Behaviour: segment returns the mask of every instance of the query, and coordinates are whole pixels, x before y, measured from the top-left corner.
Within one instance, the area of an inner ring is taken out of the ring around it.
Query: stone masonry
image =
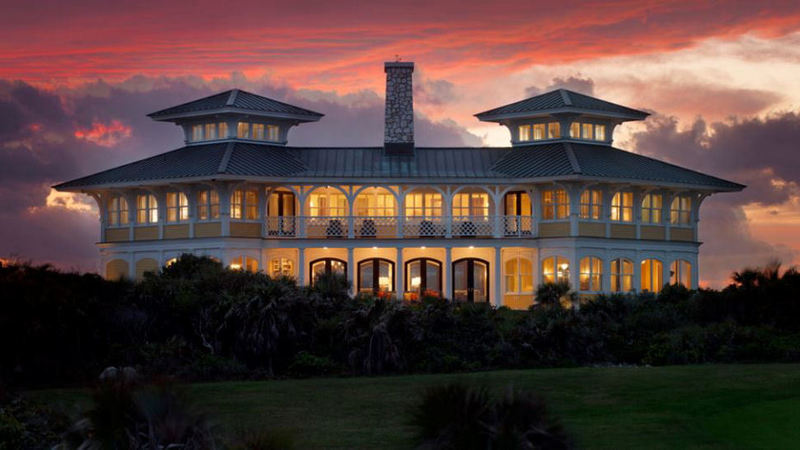
[[[386,145],[387,149],[400,147],[406,151],[409,147],[413,152],[414,134],[413,101],[412,90],[412,75],[414,68],[414,62],[385,62],[386,82],[385,121],[385,144],[402,144],[398,145]]]

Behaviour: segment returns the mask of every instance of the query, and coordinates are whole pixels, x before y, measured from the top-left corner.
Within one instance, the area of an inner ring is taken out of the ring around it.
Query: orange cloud
[[[98,120],[93,122],[91,128],[79,128],[74,131],[74,136],[79,139],[85,140],[104,147],[112,147],[116,145],[121,141],[131,136],[132,129],[118,120],[114,119],[106,125]]]

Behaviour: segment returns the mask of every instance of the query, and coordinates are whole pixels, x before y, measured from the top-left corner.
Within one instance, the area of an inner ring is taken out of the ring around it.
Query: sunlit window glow
[[[543,259],[542,263],[542,272],[544,283],[553,283],[565,281],[569,283],[569,271],[570,267],[568,258],[560,256],[554,256]]]
[[[599,220],[601,216],[602,204],[602,191],[588,189],[581,192],[580,205],[580,218],[584,219]]]
[[[569,197],[567,193],[564,189],[557,189],[555,190],[546,190],[542,192],[542,216],[544,220],[559,220],[566,219],[569,215],[570,211],[569,204]]]
[[[598,292],[602,290],[602,261],[596,257],[585,257],[580,260],[579,271],[579,289],[582,291]]]
[[[675,284],[680,284],[689,289],[692,289],[691,276],[691,272],[692,268],[691,263],[685,260],[680,260],[680,259],[672,262],[670,270],[670,284],[677,285]]]
[[[433,193],[425,193],[418,192],[407,194],[405,198],[405,213],[407,217],[440,217],[442,214],[442,206],[443,202],[441,194],[437,192]]]
[[[108,225],[114,226],[121,225],[127,225],[129,220],[128,217],[128,204],[126,199],[120,196],[115,196],[108,201],[108,211],[107,215],[108,221]]]
[[[616,192],[612,199],[611,206],[611,220],[616,221],[629,222],[633,221],[633,192]]]
[[[277,278],[283,276],[294,276],[293,260],[286,258],[280,257],[282,258],[272,258],[270,266],[270,277]]]
[[[670,211],[670,223],[672,224],[687,225],[691,223],[691,198],[688,196],[677,196],[672,201]]]
[[[155,196],[150,194],[141,194],[137,196],[137,223],[143,224],[158,223],[158,205]]]
[[[216,190],[211,189],[198,192],[198,203],[197,208],[199,220],[207,220],[218,219],[220,215],[219,204],[219,196]]]
[[[646,194],[642,201],[641,219],[643,223],[660,224],[662,220],[661,220],[663,204],[661,194]]]
[[[633,291],[633,262],[627,259],[619,258],[611,261],[611,292],[628,292]]]
[[[167,221],[170,222],[186,221],[189,217],[188,204],[188,200],[185,194],[181,192],[168,192],[166,196],[167,204]]]
[[[371,216],[390,217],[395,216],[395,199],[394,195],[382,188],[368,188],[357,196],[355,203],[355,216]]]
[[[533,282],[533,265],[529,259],[525,258],[513,258],[505,262],[505,292],[508,294],[532,294],[534,289]]]
[[[231,218],[235,219],[256,220],[258,219],[258,198],[257,191],[251,189],[249,190],[235,190],[231,198]]]
[[[651,292],[659,292],[663,284],[663,266],[662,262],[656,259],[646,259],[641,262],[641,290]]]
[[[474,192],[470,193],[458,193],[453,198],[453,216],[462,217],[468,216],[471,217],[488,217],[489,207],[489,198],[488,193],[482,192]]]

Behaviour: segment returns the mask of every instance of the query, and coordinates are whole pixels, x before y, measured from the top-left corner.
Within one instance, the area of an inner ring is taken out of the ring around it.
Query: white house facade
[[[385,63],[387,80],[384,146],[357,148],[308,148],[287,146],[290,127],[321,119],[322,114],[236,89],[149,114],[154,120],[173,122],[184,129],[186,143],[182,148],[58,185],[55,189],[92,195],[101,211],[99,249],[104,276],[138,278],[171,262],[184,253],[210,256],[233,268],[295,277],[300,283],[310,284],[319,273],[340,272],[351,280],[354,292],[385,291],[407,299],[429,292],[457,301],[483,302],[523,309],[533,303],[536,286],[547,281],[569,280],[575,290],[586,295],[607,292],[658,291],[665,283],[680,283],[694,289],[698,282],[698,211],[704,199],[714,193],[741,190],[744,186],[612,147],[613,130],[625,121],[645,119],[647,113],[567,90],[560,89],[477,114],[478,120],[496,122],[509,128],[512,138],[510,147],[458,148],[415,147],[412,90],[413,62]]]

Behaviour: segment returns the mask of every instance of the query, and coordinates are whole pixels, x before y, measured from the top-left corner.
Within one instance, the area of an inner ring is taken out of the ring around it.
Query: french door
[[[293,192],[275,191],[270,194],[268,205],[268,234],[275,236],[291,236],[295,234],[295,197]]]
[[[488,293],[489,289],[489,265],[486,261],[475,258],[465,258],[453,262],[453,297],[454,301],[474,303],[472,302],[489,302],[489,297]]]

